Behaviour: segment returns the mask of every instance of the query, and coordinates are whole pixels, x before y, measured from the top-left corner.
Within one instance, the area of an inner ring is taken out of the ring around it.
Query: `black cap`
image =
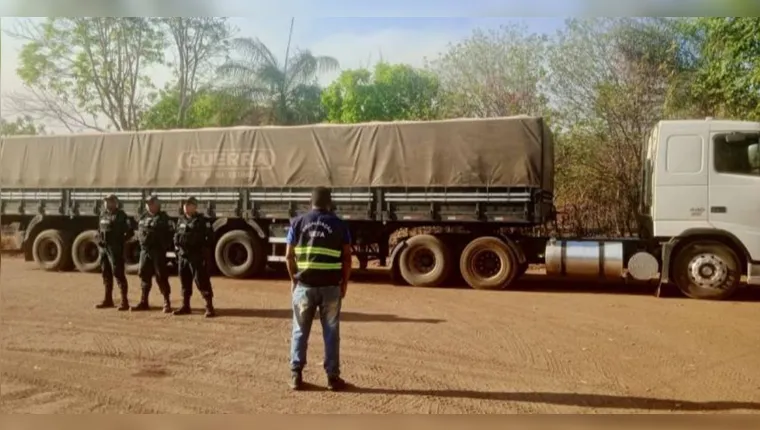
[[[150,203],[157,202],[158,200],[158,196],[154,194],[152,194],[148,196],[146,200],[146,203]]]
[[[189,204],[196,205],[198,204],[197,200],[194,196],[190,196],[185,200],[185,204]]]
[[[118,202],[118,199],[116,195],[114,194],[110,194],[103,198],[104,201],[111,201]]]

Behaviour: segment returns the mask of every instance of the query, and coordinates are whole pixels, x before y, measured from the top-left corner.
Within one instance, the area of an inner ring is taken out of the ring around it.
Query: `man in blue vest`
[[[351,238],[347,225],[332,212],[332,202],[330,189],[318,187],[313,190],[311,201],[312,210],[292,221],[287,237],[287,267],[292,283],[293,322],[291,348],[291,376],[290,387],[294,390],[300,390],[303,384],[302,371],[306,364],[307,344],[314,317],[318,309],[322,326],[325,349],[324,369],[326,370],[328,390],[338,391],[346,386],[340,375],[339,345],[340,341],[339,323],[342,300],[345,296],[351,269]]]

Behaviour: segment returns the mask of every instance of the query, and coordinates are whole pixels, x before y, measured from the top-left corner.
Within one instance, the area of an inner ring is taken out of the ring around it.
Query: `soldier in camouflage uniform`
[[[129,218],[123,210],[119,209],[117,196],[111,194],[104,199],[106,208],[101,213],[99,224],[99,237],[100,259],[105,292],[104,300],[95,307],[101,309],[114,307],[113,296],[112,298],[114,278],[115,278],[121,292],[121,303],[117,310],[122,311],[129,310],[128,295],[128,286],[125,274],[125,263],[124,256],[125,244],[134,234]]]
[[[138,274],[141,281],[141,299],[138,305],[133,307],[133,311],[150,310],[148,299],[152,284],[153,276],[164,299],[163,313],[171,313],[170,292],[170,285],[168,281],[168,271],[166,253],[171,249],[173,229],[169,216],[160,209],[160,204],[156,195],[151,195],[146,201],[146,211],[142,214],[138,223],[138,238],[140,245],[139,269]]]
[[[215,317],[215,312],[212,301],[213,293],[210,278],[206,265],[205,250],[212,245],[213,237],[213,232],[207,217],[197,212],[197,200],[193,197],[189,197],[184,204],[184,215],[179,218],[174,240],[177,251],[179,276],[183,298],[182,308],[174,311],[174,315],[185,315],[191,313],[190,303],[193,281],[206,302],[205,317]]]

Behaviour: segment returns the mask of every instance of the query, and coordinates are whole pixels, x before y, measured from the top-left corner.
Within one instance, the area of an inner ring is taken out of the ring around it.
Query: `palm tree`
[[[321,120],[319,98],[321,90],[317,82],[319,74],[330,72],[339,68],[338,60],[328,56],[316,56],[307,50],[299,50],[290,55],[290,37],[287,46],[284,62],[281,64],[267,46],[257,38],[239,38],[232,41],[234,50],[240,54],[241,59],[230,59],[217,70],[227,83],[228,89],[237,95],[246,97],[258,104],[264,104],[270,111],[270,121],[276,124],[290,125],[317,122]],[[291,21],[291,37],[293,23]]]

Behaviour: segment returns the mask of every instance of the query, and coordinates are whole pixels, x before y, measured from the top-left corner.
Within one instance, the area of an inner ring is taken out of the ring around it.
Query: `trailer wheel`
[[[39,233],[33,242],[32,251],[34,261],[44,270],[51,271],[62,271],[69,270],[71,266],[71,245],[65,232],[53,229],[49,229]]]
[[[733,295],[739,287],[741,278],[740,261],[736,253],[729,247],[717,241],[700,241],[686,244],[676,255],[673,270],[673,278],[676,284],[683,294],[694,299],[723,300]]]
[[[519,276],[520,270],[517,256],[510,246],[497,237],[481,237],[473,240],[465,247],[460,258],[460,271],[464,279],[472,288],[488,290],[503,289]]]
[[[406,241],[406,246],[401,253],[399,260],[399,269],[402,277],[409,285],[424,287],[439,287],[447,278],[451,269],[451,259],[449,250],[442,240],[432,235],[416,235]]]
[[[88,273],[96,272],[100,270],[100,250],[98,246],[98,232],[94,230],[89,230],[81,233],[74,240],[71,248],[72,260],[75,267],[78,271]]]
[[[133,238],[126,242],[124,249],[125,273],[127,274],[134,275],[138,274],[139,270],[140,246],[137,239],[133,237]]]
[[[251,277],[259,274],[263,272],[267,262],[265,249],[258,237],[254,237],[252,233],[244,230],[232,230],[221,236],[216,245],[214,254],[217,265],[221,273],[228,277],[241,279]]]

